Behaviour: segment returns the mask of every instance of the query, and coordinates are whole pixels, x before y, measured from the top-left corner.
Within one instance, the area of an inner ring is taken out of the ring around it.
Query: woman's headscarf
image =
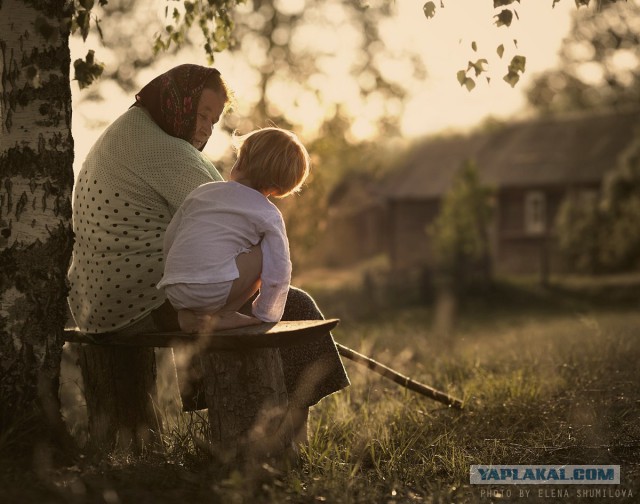
[[[154,121],[169,135],[191,142],[195,127],[198,103],[207,80],[211,77],[220,76],[220,72],[216,69],[192,64],[184,64],[176,67],[155,78],[145,86],[136,96],[136,102],[133,106],[142,106],[149,111]],[[225,85],[220,84],[220,90],[227,99]]]

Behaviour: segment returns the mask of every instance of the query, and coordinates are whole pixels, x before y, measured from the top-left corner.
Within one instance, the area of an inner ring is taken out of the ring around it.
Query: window
[[[543,234],[546,230],[546,201],[545,194],[540,191],[532,191],[525,194],[524,207],[524,228],[526,234],[535,235]]]

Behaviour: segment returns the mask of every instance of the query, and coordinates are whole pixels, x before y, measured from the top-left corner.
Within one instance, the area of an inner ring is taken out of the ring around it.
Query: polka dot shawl
[[[72,263],[68,274],[70,283],[69,306],[80,331],[95,333],[115,331],[131,325],[164,302],[163,293],[155,288],[163,273],[163,244],[164,232],[177,208],[192,190],[204,183],[223,179],[213,165],[195,148],[186,141],[169,136],[140,108],[134,106],[109,126],[90,151],[76,181],[73,198],[73,227],[75,235]]]

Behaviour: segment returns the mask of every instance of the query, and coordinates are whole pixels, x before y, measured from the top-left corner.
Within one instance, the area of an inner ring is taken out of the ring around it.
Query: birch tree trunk
[[[71,113],[69,26],[73,4],[66,0],[0,0],[0,431],[7,443],[18,442],[20,433],[29,432],[21,448],[34,447],[36,455],[51,446],[49,442],[67,439],[59,410],[58,381],[66,312],[66,273],[70,259],[73,239],[71,227],[71,194],[73,182],[73,141],[71,133]]]

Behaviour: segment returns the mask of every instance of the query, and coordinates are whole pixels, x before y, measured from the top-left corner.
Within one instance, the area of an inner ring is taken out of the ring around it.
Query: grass
[[[464,397],[467,409],[461,413],[437,408],[435,404],[417,396],[404,393],[371,376],[351,372],[354,385],[349,393],[322,407],[322,415],[318,420],[324,429],[323,452],[329,460],[338,461],[357,474],[356,483],[349,485],[349,478],[333,465],[328,472],[319,466],[312,452],[308,462],[311,476],[316,471],[322,475],[320,487],[313,487],[316,493],[326,492],[328,502],[360,502],[356,494],[330,493],[332,489],[349,488],[361,484],[366,488],[369,502],[407,501],[481,502],[480,489],[469,486],[469,465],[474,464],[622,464],[624,476],[623,487],[638,493],[640,431],[636,422],[640,411],[637,364],[640,351],[636,335],[628,328],[639,327],[640,317],[634,314],[604,315],[578,319],[558,316],[554,321],[523,322],[518,330],[464,332],[449,351],[435,350],[434,355],[416,347],[401,367],[413,367],[417,378]],[[385,328],[379,334],[370,328],[365,330],[372,348],[391,340]],[[349,454],[339,447],[352,446]]]
[[[366,314],[365,319],[347,318],[334,333],[337,340],[420,381],[464,399],[465,409],[460,413],[408,391],[346,360],[352,387],[327,398],[311,411],[309,445],[303,450],[301,466],[274,476],[256,486],[237,473],[222,475],[205,460],[195,441],[207,427],[203,417],[182,415],[166,400],[161,412],[170,430],[160,451],[135,459],[121,455],[88,459],[74,468],[60,469],[36,485],[28,485],[16,475],[0,478],[0,487],[12,486],[18,502],[115,502],[291,503],[536,502],[571,502],[579,500],[576,489],[587,490],[586,486],[553,487],[554,492],[537,485],[484,487],[469,485],[470,464],[613,464],[622,466],[621,484],[610,489],[627,492],[610,502],[634,502],[640,494],[640,319],[636,284],[617,286],[608,281],[601,291],[595,283],[567,283],[546,290],[528,282],[503,284],[457,307],[455,320],[446,333],[433,332],[437,316],[429,306],[407,303]],[[352,283],[344,302],[361,303],[357,296],[371,297]],[[80,440],[85,435],[80,413],[72,430]],[[519,498],[519,491],[530,491],[529,497]]]

